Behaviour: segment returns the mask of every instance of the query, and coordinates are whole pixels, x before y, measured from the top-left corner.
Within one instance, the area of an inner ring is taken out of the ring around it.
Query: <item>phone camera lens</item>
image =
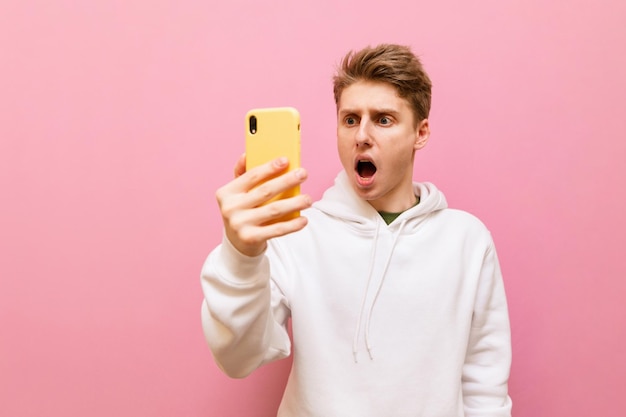
[[[257,131],[257,119],[254,115],[249,118],[249,127],[250,133],[255,134]]]

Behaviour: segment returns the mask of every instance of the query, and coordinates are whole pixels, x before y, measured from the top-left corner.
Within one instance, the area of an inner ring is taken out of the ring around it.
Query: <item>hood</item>
[[[359,197],[352,187],[345,171],[341,171],[336,177],[333,185],[323,195],[322,199],[314,203],[314,207],[331,216],[339,218],[346,222],[351,223],[355,228],[364,229],[374,229],[381,218],[377,211],[366,201]],[[438,190],[434,184],[426,182],[422,183],[414,182],[413,186],[415,195],[420,197],[420,203],[407,210],[388,226],[392,228],[397,227],[406,220],[405,230],[410,231],[416,227],[431,213],[447,208],[447,202],[442,192]]]

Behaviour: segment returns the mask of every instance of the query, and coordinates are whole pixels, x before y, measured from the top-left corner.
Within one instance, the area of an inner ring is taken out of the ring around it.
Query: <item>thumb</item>
[[[239,158],[234,168],[234,174],[235,178],[240,176],[246,172],[246,156],[244,152]]]

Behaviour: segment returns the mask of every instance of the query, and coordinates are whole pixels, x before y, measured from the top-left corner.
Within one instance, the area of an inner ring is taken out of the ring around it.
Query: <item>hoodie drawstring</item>
[[[401,224],[395,235],[383,269],[381,278],[376,289],[373,300],[372,300],[365,324],[365,343],[370,359],[373,360],[372,351],[369,338],[369,332],[371,319],[373,310],[378,298],[383,285],[390,262],[398,239],[408,219],[404,219]],[[356,364],[358,362],[357,357],[358,342],[367,298],[373,273],[378,237],[379,235],[380,223],[378,221],[375,233],[369,267],[366,290],[362,300],[359,316],[353,342],[353,357]]]
[[[367,350],[369,354],[371,360],[373,360],[369,338],[369,332],[371,320],[372,313],[377,300],[383,285],[386,275],[396,244],[401,233],[405,225],[407,220],[405,219],[401,224],[398,230],[395,235],[383,270],[382,275],[369,311],[368,316],[366,321],[365,334],[365,341]]]
[[[375,231],[374,242],[372,248],[372,252],[370,258],[370,262],[368,270],[368,275],[365,293],[363,297],[361,305],[358,319],[353,341],[353,354],[354,362],[357,363],[357,353],[358,343],[361,327],[364,310],[366,301],[373,272],[373,268],[375,259],[377,245],[376,244],[378,238],[380,226],[380,222],[377,222],[377,226]]]

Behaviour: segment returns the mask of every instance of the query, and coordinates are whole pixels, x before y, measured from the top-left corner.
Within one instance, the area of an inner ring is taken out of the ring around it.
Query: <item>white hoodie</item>
[[[239,253],[226,239],[207,257],[201,280],[205,298],[202,310],[202,323],[206,338],[219,367],[231,377],[244,377],[267,362],[287,357],[292,351],[286,322],[292,318],[294,363],[277,416],[284,417],[418,417],[509,417],[512,409],[507,389],[511,357],[509,321],[502,277],[490,233],[478,219],[462,211],[448,209],[444,195],[430,183],[413,184],[421,203],[404,212],[388,226],[372,206],[355,195],[343,171],[321,199],[303,213],[310,223],[301,231],[269,241],[266,253],[252,258]]]

